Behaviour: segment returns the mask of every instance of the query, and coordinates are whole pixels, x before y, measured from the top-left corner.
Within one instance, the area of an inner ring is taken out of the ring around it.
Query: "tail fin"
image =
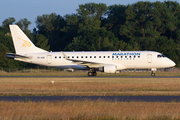
[[[44,52],[48,52],[35,46],[31,41],[24,33],[17,25],[9,25],[13,41],[16,53],[16,54],[27,53],[35,53]]]

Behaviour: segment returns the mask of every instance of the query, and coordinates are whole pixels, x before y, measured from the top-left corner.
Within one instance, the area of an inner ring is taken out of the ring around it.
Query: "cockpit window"
[[[156,56],[159,58],[164,57],[165,57],[167,56],[160,54]]]
[[[157,55],[158,58],[162,57],[160,56],[162,55]]]

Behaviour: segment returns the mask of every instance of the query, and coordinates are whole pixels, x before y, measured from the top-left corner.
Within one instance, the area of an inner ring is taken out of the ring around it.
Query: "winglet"
[[[68,57],[62,52],[64,51],[61,51],[66,60],[68,60]]]

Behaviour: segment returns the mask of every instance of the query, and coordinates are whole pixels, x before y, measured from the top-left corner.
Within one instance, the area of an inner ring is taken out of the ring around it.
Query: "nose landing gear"
[[[155,74],[152,70],[151,76],[154,77],[155,75]]]
[[[151,72],[152,70],[151,75],[153,78],[155,75],[155,73],[154,72],[158,70],[155,68],[151,68]]]

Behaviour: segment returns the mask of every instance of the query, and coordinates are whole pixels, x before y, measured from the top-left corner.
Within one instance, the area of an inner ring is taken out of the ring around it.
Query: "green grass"
[[[89,76],[87,75],[88,71],[73,71],[75,72],[60,71],[44,70],[24,70],[26,71],[21,70],[23,71],[13,72],[8,72],[2,71],[0,72],[0,76]],[[108,74],[100,72],[97,72],[97,76],[151,76],[151,72],[149,71],[147,72],[123,72],[112,74]],[[156,76],[180,76],[180,72],[176,71],[177,72],[164,72],[158,71],[157,73],[156,71]]]

